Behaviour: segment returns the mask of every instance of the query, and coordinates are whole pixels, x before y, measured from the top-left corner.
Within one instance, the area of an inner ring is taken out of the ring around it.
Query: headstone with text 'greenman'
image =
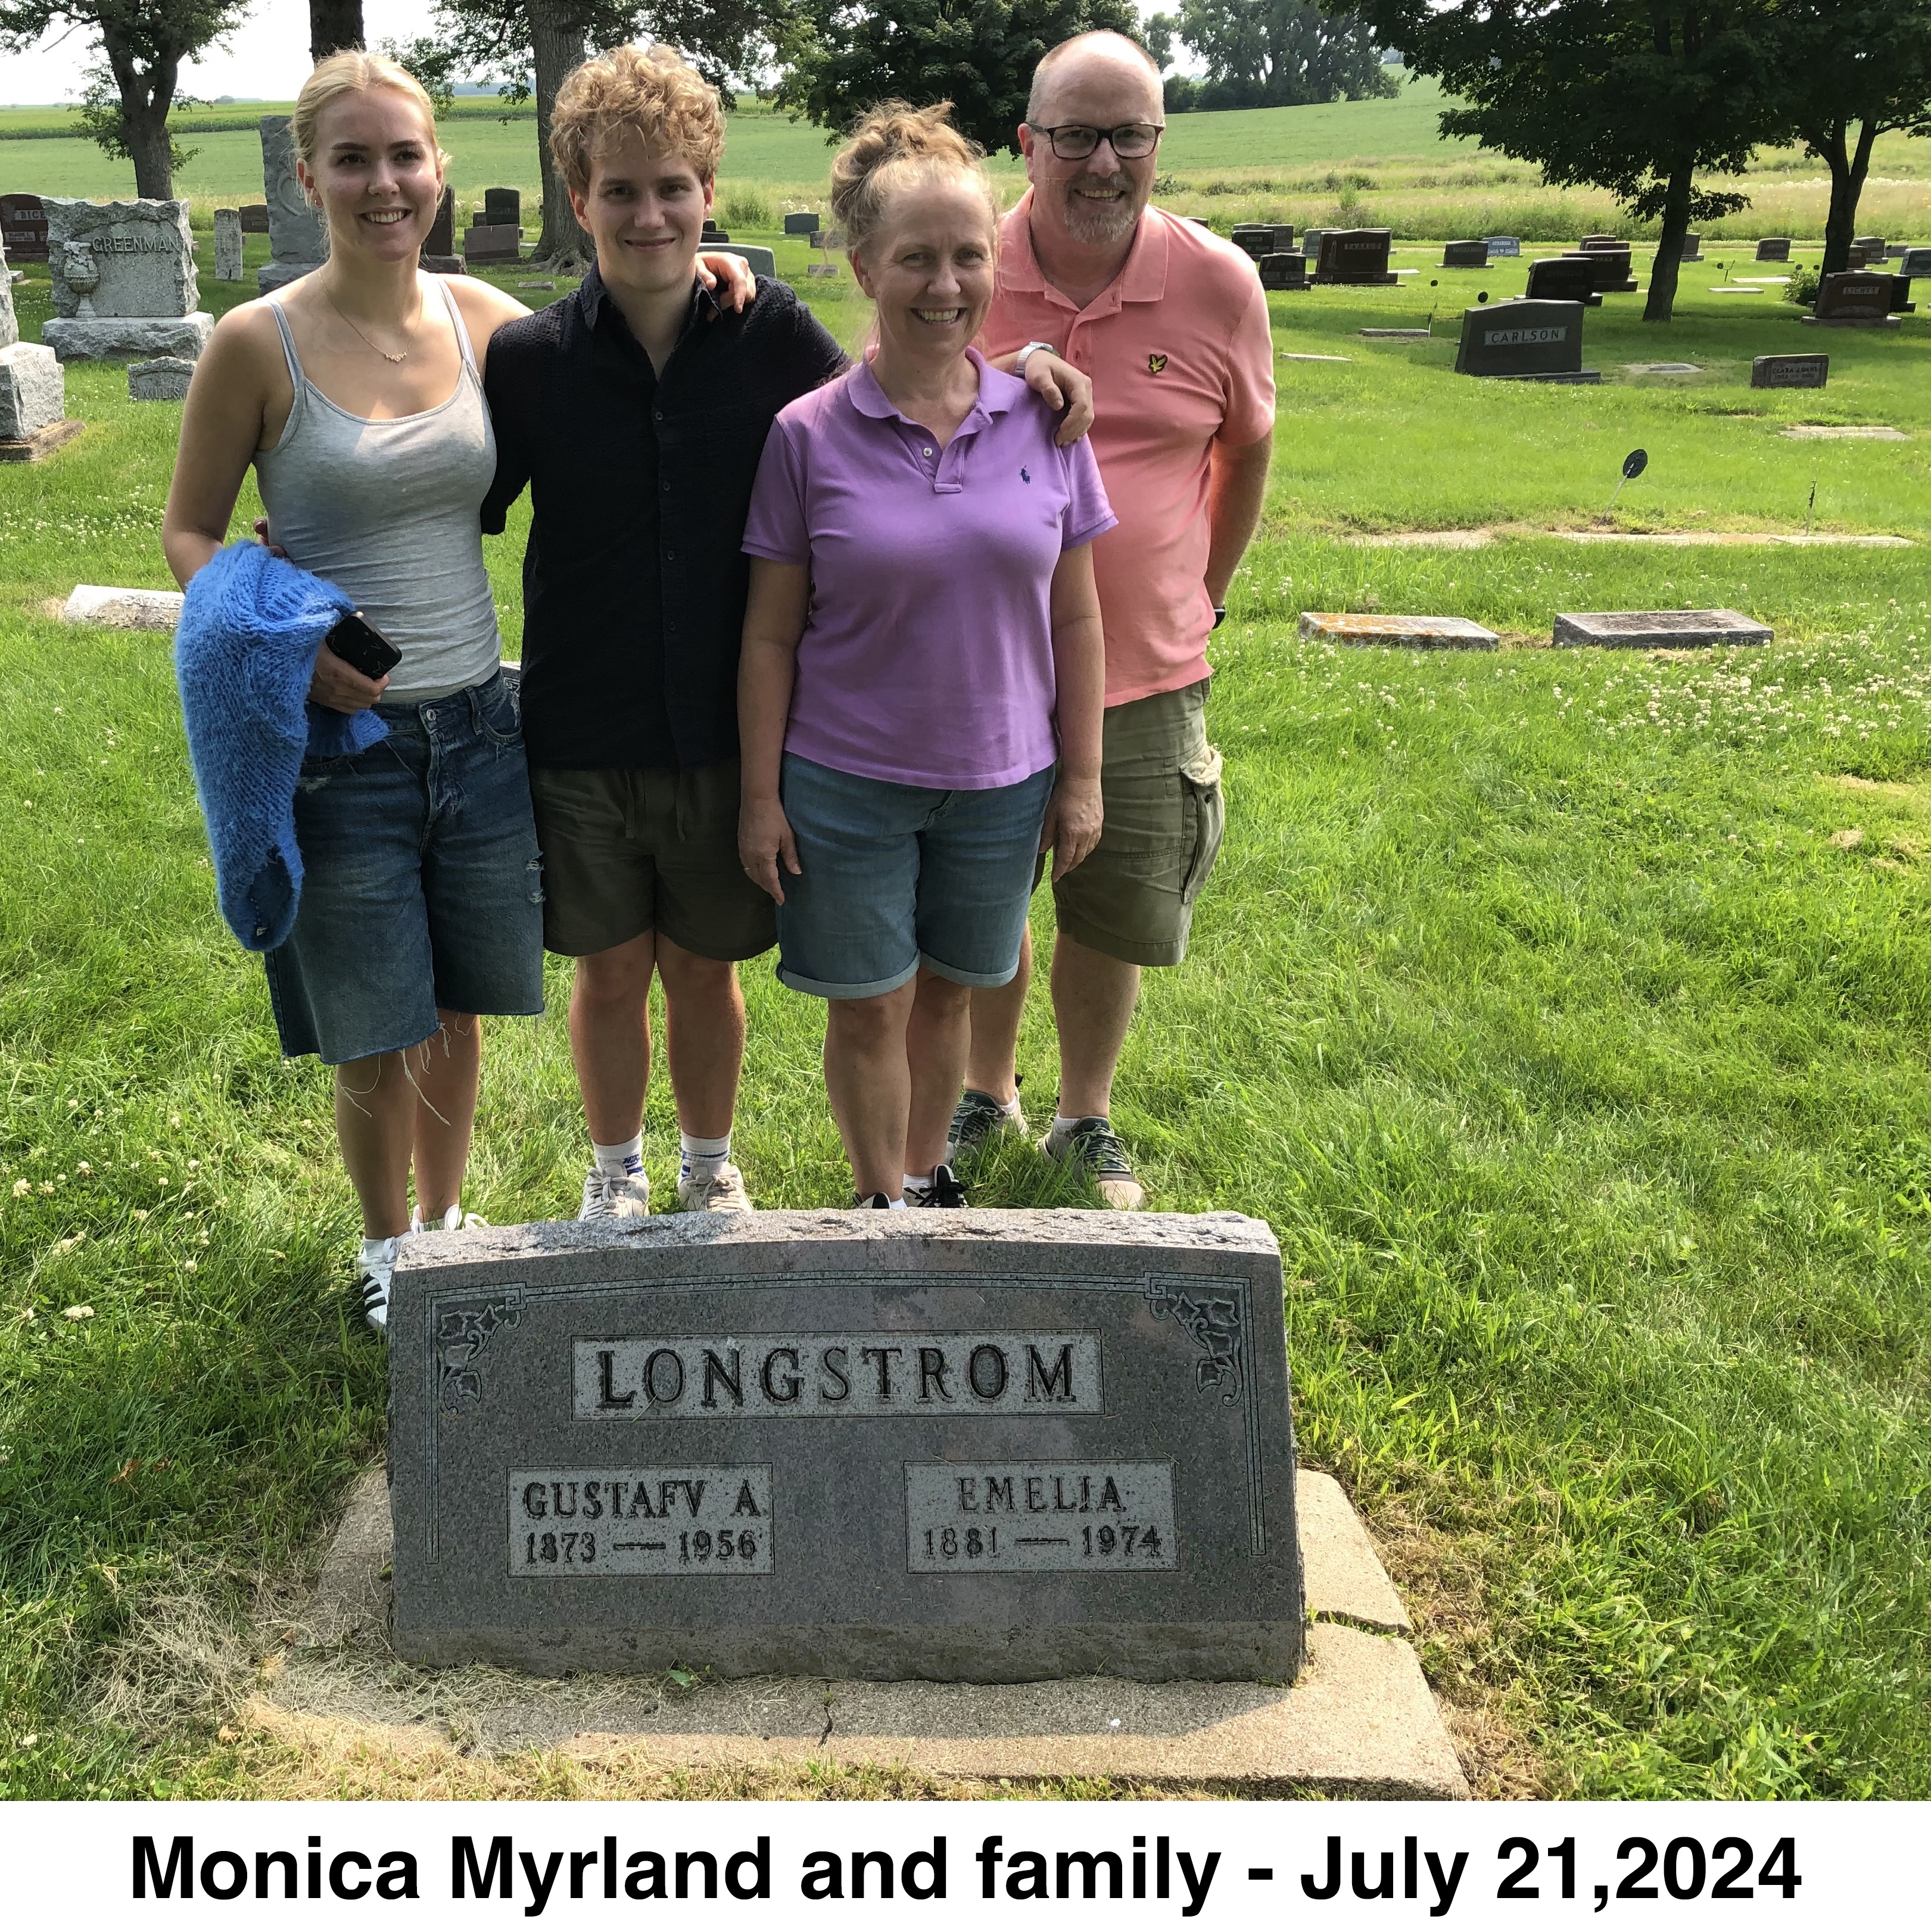
[[[578,1668],[1014,1682],[1098,1672],[1144,1679],[1291,1680],[1302,1660],[1302,1606],[1278,1251],[1265,1223],[1236,1215],[824,1211],[654,1216],[624,1232],[573,1222],[410,1239],[396,1276],[389,1324],[395,1649],[425,1664],[483,1661],[550,1674]]]

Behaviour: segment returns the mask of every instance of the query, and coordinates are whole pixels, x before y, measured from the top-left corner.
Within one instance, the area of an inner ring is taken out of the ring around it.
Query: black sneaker
[[[882,1191],[873,1193],[869,1198],[854,1196],[854,1207],[862,1209],[881,1210],[889,1210],[891,1206],[890,1198]]]
[[[969,1205],[966,1192],[950,1166],[941,1162],[935,1167],[930,1184],[926,1187],[907,1186],[905,1196],[908,1208],[964,1208]]]
[[[1016,1104],[1010,1112],[993,1097],[980,1090],[966,1089],[956,1108],[949,1130],[945,1157],[947,1162],[955,1165],[962,1156],[975,1153],[993,1136],[1002,1132],[1024,1133],[1027,1129],[1025,1117]]]
[[[1038,1143],[1041,1152],[1056,1160],[1077,1160],[1086,1170],[1102,1200],[1110,1208],[1125,1210],[1139,1210],[1143,1204],[1145,1192],[1134,1173],[1122,1142],[1106,1116],[1080,1118],[1065,1130],[1053,1130]]]

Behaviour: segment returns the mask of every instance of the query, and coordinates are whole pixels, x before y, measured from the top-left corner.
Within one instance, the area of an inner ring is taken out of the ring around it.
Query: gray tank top
[[[383,701],[411,702],[483,682],[495,672],[501,652],[495,612],[480,545],[479,510],[495,472],[496,441],[465,327],[443,278],[425,277],[443,296],[461,352],[461,366],[454,394],[436,409],[382,422],[353,416],[332,402],[305,378],[281,304],[270,296],[294,390],[293,405],[278,444],[255,456],[258,484],[274,540],[296,565],[338,586],[402,652]]]

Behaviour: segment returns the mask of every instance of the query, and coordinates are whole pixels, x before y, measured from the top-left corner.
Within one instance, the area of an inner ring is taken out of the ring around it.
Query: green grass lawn
[[[1212,730],[1227,755],[1231,830],[1183,970],[1155,975],[1121,1075],[1119,1114],[1159,1208],[1262,1214],[1280,1235],[1302,1449],[1360,1499],[1420,1613],[1425,1657],[1484,1787],[1626,1796],[1931,1796],[1931,1450],[1924,1422],[1931,1330],[1931,514],[1925,318],[1884,339],[1832,331],[1828,390],[1771,395],[1745,387],[1752,354],[1814,344],[1785,304],[1691,290],[1672,328],[1645,327],[1634,296],[1589,317],[1588,358],[1617,379],[1595,389],[1476,383],[1451,374],[1452,342],[1374,344],[1354,332],[1520,287],[1520,266],[1450,277],[1413,249],[1404,289],[1275,298],[1278,346],[1349,362],[1285,362],[1269,513],[1217,642]],[[274,1756],[216,1735],[272,1639],[253,1634],[383,1435],[383,1363],[350,1302],[350,1199],[333,1156],[325,1077],[279,1060],[260,976],[218,921],[164,640],[68,631],[42,612],[77,581],[164,584],[156,535],[179,406],[130,404],[119,368],[77,366],[67,380],[87,434],[46,464],[0,472],[0,1786],[13,1796],[260,1791]],[[1453,611],[1543,643],[1556,610],[1730,604],[1773,623],[1773,646],[1718,653],[1356,654],[1297,639],[1303,608]],[[548,1017],[493,1029],[469,1206],[500,1222],[569,1211],[584,1157],[555,970]],[[818,1071],[821,1011],[749,970],[751,1038],[740,1156],[762,1204],[835,1202],[846,1184]],[[1911,537],[1901,550],[1574,544],[1545,531],[1591,526],[1635,445],[1652,460],[1617,508],[1621,530],[1800,529],[1813,478],[1818,529]],[[978,1178],[987,1203],[1046,1200],[1054,1175],[1016,1149]],[[1050,1106],[1055,1049],[1038,1000],[1021,1048],[1032,1111]],[[1893,424],[1904,442],[1801,442],[1777,433],[1799,420]],[[1483,548],[1376,548],[1363,534],[1501,526]],[[512,650],[521,528],[485,545]],[[660,1183],[675,1152],[668,1094],[656,1091],[645,1146]],[[848,289],[809,285],[847,340],[863,320]],[[1698,362],[1684,382],[1629,376],[1629,362]],[[41,272],[20,303],[29,338],[47,311]]]

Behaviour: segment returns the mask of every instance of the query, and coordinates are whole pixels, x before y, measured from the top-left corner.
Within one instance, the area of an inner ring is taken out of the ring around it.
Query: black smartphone
[[[365,619],[359,610],[353,610],[341,619],[326,636],[325,643],[334,653],[371,680],[378,680],[386,676],[400,661],[402,652]]]

